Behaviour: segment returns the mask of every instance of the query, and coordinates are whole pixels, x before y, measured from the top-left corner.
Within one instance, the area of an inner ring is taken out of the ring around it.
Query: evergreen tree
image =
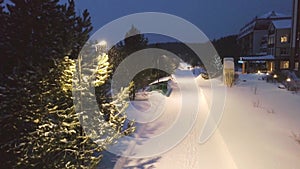
[[[22,68],[26,65],[33,68],[37,67],[41,68],[40,72],[48,71],[47,67],[53,65],[53,59],[57,58],[61,58],[68,55],[72,58],[77,57],[81,47],[88,38],[88,35],[92,28],[89,13],[85,10],[81,16],[77,16],[75,12],[75,5],[73,0],[69,0],[68,4],[59,4],[57,0],[42,0],[38,1],[16,0],[11,0],[11,4],[7,5],[8,15],[6,26],[4,30],[5,36],[1,37],[0,41],[6,42],[0,45],[2,63],[2,70],[9,73],[13,71],[22,71]],[[43,63],[43,67],[36,66]],[[30,64],[23,64],[25,62]]]
[[[212,78],[217,77],[221,75],[222,75],[223,71],[223,66],[222,61],[219,55],[215,54],[217,55],[213,55],[211,59],[211,62],[209,62],[210,66],[209,64],[210,69],[207,70],[210,77]]]
[[[237,43],[237,35],[232,35],[224,37],[223,37],[219,39],[215,40],[212,41],[212,43],[216,49],[222,59],[225,57],[234,57],[236,58],[240,56],[241,50],[240,46]]]
[[[124,45],[125,53],[128,55],[139,50],[146,48],[148,43],[148,39],[144,37],[144,36],[137,28],[132,25],[131,29],[126,33],[124,41]]]
[[[124,41],[120,41],[117,45],[113,46],[109,51],[109,55],[111,56],[111,63],[113,63],[115,68],[128,56],[133,53],[143,49],[147,48],[148,44],[148,39],[142,34],[140,32],[133,24],[132,26],[128,32],[125,35]]]
[[[114,72],[121,62],[127,57],[131,54],[140,50],[145,49],[147,48],[148,44],[148,39],[143,36],[137,28],[132,25],[132,26],[129,31],[125,34],[125,38],[124,41],[120,41],[117,45],[113,46],[108,52],[111,57],[110,56],[110,61],[113,65],[114,66],[113,71]],[[136,86],[138,86],[139,81],[134,81],[131,94],[132,98],[134,98],[135,94]],[[127,74],[125,74],[129,71],[125,70],[124,71],[124,78],[128,78],[130,76]],[[119,82],[114,82],[117,83]]]
[[[7,12],[4,11],[4,0],[0,0],[0,33],[0,52],[0,71],[3,72],[4,70],[5,57],[4,59],[5,55],[6,56],[5,54],[7,50],[5,46],[6,46],[7,40],[6,42],[7,32],[7,26],[8,16],[9,16]]]
[[[89,72],[93,72],[94,76],[82,72],[82,79],[90,79],[86,82],[80,84],[78,79],[73,79],[75,71],[75,62],[67,57],[63,59],[56,60],[57,65],[49,70],[51,71],[42,77],[32,71],[27,71],[21,76],[8,77],[8,80],[12,81],[18,85],[12,88],[9,84],[3,85],[1,89],[1,98],[2,102],[1,107],[0,125],[2,130],[1,135],[1,157],[8,160],[0,164],[7,167],[20,168],[95,168],[101,159],[101,152],[109,145],[113,143],[120,137],[132,133],[134,129],[132,122],[124,126],[126,118],[123,111],[125,106],[123,102],[129,92],[129,88],[123,89],[114,102],[100,103],[100,111],[86,114],[82,111],[75,111],[77,106],[90,106],[88,102],[84,102],[80,99],[74,106],[72,95],[72,83],[76,83],[74,92],[80,93],[85,89],[91,87],[100,86],[104,84],[108,77],[109,70],[108,55],[103,55],[94,59],[98,66]],[[83,132],[81,124],[89,123],[89,129],[87,134]],[[100,118],[105,116],[103,110],[110,111],[110,116],[108,119]],[[85,90],[85,94],[89,93],[87,97],[92,97],[93,93]],[[9,155],[2,151],[8,150]],[[119,107],[114,106],[119,104]],[[81,122],[80,118],[84,119]]]
[[[123,112],[126,106],[123,101],[130,91],[130,87],[120,91],[118,99],[113,100],[98,99],[99,111],[96,111],[87,118],[83,118],[84,113],[76,111],[78,105],[82,105],[79,99],[74,106],[72,92],[72,84],[76,84],[74,92],[76,94],[86,87],[97,87],[99,93],[106,92],[106,88],[102,88],[109,77],[111,66],[108,61],[108,56],[100,56],[94,55],[94,64],[86,71],[95,72],[91,74],[83,74],[82,79],[90,79],[89,83],[79,83],[77,78],[73,79],[75,68],[79,68],[73,59],[77,57],[92,28],[88,12],[84,11],[81,17],[75,14],[75,5],[73,0],[69,0],[67,4],[59,4],[57,0],[30,1],[26,0],[11,0],[11,4],[7,6],[8,13],[4,11],[2,7],[3,1],[1,0],[0,16],[2,21],[8,21],[4,24],[0,24],[1,33],[0,38],[1,75],[0,88],[0,125],[1,129],[0,138],[0,168],[94,168],[101,159],[101,151],[123,135],[132,133],[134,129],[132,122],[125,124],[126,116]],[[84,119],[91,123],[91,130],[86,135],[79,122],[84,123]],[[89,93],[88,97],[92,97],[96,93]],[[93,132],[97,134],[89,135]]]

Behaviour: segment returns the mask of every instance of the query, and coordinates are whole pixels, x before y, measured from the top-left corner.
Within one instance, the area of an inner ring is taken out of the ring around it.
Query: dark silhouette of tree
[[[167,43],[158,43],[151,46],[154,46],[161,49],[167,50],[175,54],[181,59],[185,62],[190,64],[193,66],[198,66],[202,65],[202,63],[201,61],[195,52],[194,52],[185,44],[181,42],[169,42]],[[191,44],[189,45],[193,45],[195,44]]]
[[[140,51],[138,50],[146,49],[148,45],[148,39],[142,34],[140,32],[133,24],[132,26],[128,32],[127,32],[123,41],[121,41],[110,49],[108,53],[111,57],[110,56],[110,61],[114,66],[113,71],[115,71],[115,70],[124,59],[135,52]],[[145,84],[144,82],[140,83],[141,78],[140,78],[131,79],[134,81],[134,86],[133,86],[131,94],[130,94],[132,99],[134,99],[135,95],[135,90],[139,88],[141,85],[139,84]],[[125,70],[124,73],[124,78],[127,78],[127,75]],[[146,76],[152,76],[148,72]],[[148,79],[146,78],[142,78],[142,80]],[[147,71],[151,73],[153,72],[151,71]]]
[[[92,30],[91,21],[88,11],[86,10],[79,17],[75,12],[75,5],[73,0],[69,0],[67,4],[59,4],[57,0],[42,0],[38,1],[16,0],[11,0],[11,3],[7,5],[8,14],[6,23],[3,32],[6,35],[1,37],[0,41],[5,43],[0,45],[1,55],[1,70],[10,74],[13,71],[23,71],[25,65],[31,67],[31,69],[39,68],[41,72],[47,71],[48,67],[54,64],[53,59],[58,58],[62,58],[67,55],[71,58],[76,58],[80,50],[80,49],[87,40],[89,36],[89,32]],[[43,67],[37,66],[43,63]],[[30,64],[22,64],[25,62]]]
[[[237,43],[236,38],[237,40],[237,35],[231,35],[229,36],[223,37],[219,39],[215,40],[212,41],[212,43],[216,49],[218,53],[222,60],[225,57],[231,57],[238,58],[240,56],[241,50],[240,46]]]
[[[127,32],[125,36],[123,48],[125,49],[125,53],[128,55],[139,50],[146,48],[148,44],[148,39],[144,37],[144,35],[140,33],[140,31],[132,25],[131,29]]]
[[[99,112],[95,112],[97,116],[84,118],[90,122],[92,129],[97,135],[92,137],[83,133],[78,115],[84,112],[76,112],[72,94],[73,84],[78,84],[78,77],[73,80],[75,67],[75,60],[89,36],[90,31],[92,30],[91,19],[87,10],[80,15],[76,15],[74,1],[70,0],[65,4],[61,4],[56,0],[42,0],[38,1],[18,0],[11,0],[5,11],[3,0],[0,0],[0,31],[0,53],[1,63],[0,70],[1,74],[0,79],[0,129],[0,168],[81,168],[96,167],[102,157],[100,152],[123,135],[132,133],[134,129],[131,122],[125,124],[126,116],[117,110],[125,106],[120,103],[118,108],[108,101],[98,100]],[[81,91],[91,84],[98,88],[98,92],[102,93],[101,88],[109,78],[110,68],[107,56],[95,57],[95,70],[84,70],[88,72],[95,71],[94,78],[83,86],[77,85],[75,92]],[[118,99],[122,99],[128,95],[129,89],[125,88],[119,95]],[[110,116],[100,122],[96,117],[101,117],[107,114]],[[84,79],[92,78],[88,73]],[[99,140],[97,145],[91,140]],[[109,128],[104,130],[104,126]]]
[[[127,32],[123,41],[121,41],[110,49],[108,53],[111,58],[110,62],[113,63],[114,67],[115,70],[119,64],[128,56],[133,53],[143,49],[147,48],[148,44],[148,39],[142,34],[140,34],[140,32],[137,28],[132,25],[131,29]]]

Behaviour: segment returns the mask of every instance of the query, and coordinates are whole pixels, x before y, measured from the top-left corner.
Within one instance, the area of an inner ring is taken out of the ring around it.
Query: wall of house
[[[274,36],[275,36],[275,44],[273,50],[275,50],[275,51],[274,55],[276,60],[275,63],[275,69],[286,69],[290,68],[290,63],[291,45],[291,29],[276,29]],[[287,40],[285,43],[284,40]]]
[[[276,32],[276,51],[275,56],[276,58],[285,59],[289,59],[289,58],[291,55],[291,50],[290,52],[291,46],[291,30],[289,29],[278,29]],[[287,39],[284,38],[287,37]],[[287,40],[287,42],[284,41]]]
[[[271,34],[269,34],[268,37],[268,50],[267,54],[270,55],[275,55],[275,33]]]
[[[261,44],[262,40],[263,37],[268,34],[268,30],[255,30],[253,33],[253,45],[252,54],[255,55],[259,55],[260,53]]]
[[[296,1],[298,1],[296,9],[297,7],[297,10],[295,12],[297,13],[296,26],[297,37],[296,40],[296,47],[295,49],[296,53],[295,51],[296,55],[296,60],[298,63],[298,70],[300,70],[299,68],[300,56],[300,1],[298,0]]]
[[[242,51],[241,55],[245,56],[246,55],[252,55],[252,50],[253,46],[252,44],[253,34],[251,33],[243,37],[238,40],[239,45],[241,45],[241,53]]]
[[[300,1],[298,0],[293,0],[293,13],[292,36],[292,55],[291,62],[292,60],[291,66],[293,66],[296,70],[300,70],[299,66],[300,58],[300,40],[299,42],[300,36]]]

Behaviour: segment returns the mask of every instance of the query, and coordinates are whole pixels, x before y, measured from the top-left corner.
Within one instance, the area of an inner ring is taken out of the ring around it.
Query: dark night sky
[[[292,0],[76,0],[78,12],[84,9],[88,9],[91,13],[93,26],[95,31],[102,27],[104,25],[116,19],[126,15],[141,12],[162,12],[172,14],[184,18],[195,25],[205,33],[208,37],[210,39],[218,38],[233,34],[237,34],[242,26],[258,15],[259,16],[273,10],[280,13],[291,15],[292,9]]]

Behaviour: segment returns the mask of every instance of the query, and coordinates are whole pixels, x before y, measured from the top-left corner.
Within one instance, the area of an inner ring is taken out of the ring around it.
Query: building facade
[[[295,69],[296,70],[300,70],[299,66],[300,58],[300,21],[300,4],[299,0],[293,0],[293,17],[292,28],[291,45],[291,50],[292,54],[291,61],[291,67]]]
[[[258,55],[265,54],[266,51],[262,51],[261,46],[262,41],[265,39],[268,34],[269,25],[270,25],[272,21],[279,20],[291,19],[291,16],[286,15],[282,14],[272,11],[261,16],[255,18],[240,29],[239,35],[237,40],[240,45],[242,49],[242,51],[241,55]]]
[[[291,33],[292,21],[291,19],[288,19],[284,20],[278,20],[272,21],[269,27],[268,34],[268,45],[267,54],[270,55],[274,56],[274,60],[271,64],[272,69],[289,69],[290,67],[291,49]]]
[[[273,11],[260,16],[255,18],[240,29],[239,35],[237,39],[238,43],[241,47],[242,51],[241,55],[244,61],[246,61],[246,67],[244,63],[242,67],[249,68],[250,62],[255,63],[261,63],[268,71],[272,71],[277,69],[281,69],[288,68],[290,63],[291,47],[291,37],[292,17],[284,14],[281,14]]]

